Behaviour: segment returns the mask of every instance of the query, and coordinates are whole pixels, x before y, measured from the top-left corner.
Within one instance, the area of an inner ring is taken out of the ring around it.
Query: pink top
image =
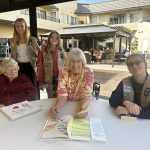
[[[94,74],[92,70],[93,69],[88,68],[84,68],[81,73],[76,75],[71,76],[69,70],[60,70],[58,80],[58,88],[57,92],[58,96],[63,96],[67,97],[68,100],[77,100],[82,99],[87,97],[91,98],[92,96],[93,82],[94,78]]]

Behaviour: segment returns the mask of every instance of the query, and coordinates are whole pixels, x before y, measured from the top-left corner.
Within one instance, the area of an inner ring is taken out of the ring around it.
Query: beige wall
[[[11,38],[13,34],[13,25],[11,24],[0,23],[0,38]]]
[[[142,16],[144,19],[149,18],[150,18],[150,8],[147,8],[143,9],[143,13]]]
[[[56,11],[57,15],[57,18],[60,19],[60,23],[47,20],[39,19],[38,20],[38,27],[49,30],[60,30],[64,27],[66,27],[70,25],[70,24],[66,24],[62,22],[62,14],[65,14],[69,16],[69,23],[71,22],[71,15],[72,17],[76,17],[76,15],[74,13],[74,12],[77,7],[77,2],[75,1],[72,2],[60,3],[54,5],[60,10]],[[51,10],[49,6],[47,7],[45,6],[41,8],[37,8],[41,10],[46,10],[48,15],[52,9]]]
[[[138,50],[143,53],[146,48],[146,46],[148,51],[150,54],[150,23],[146,22],[142,22],[144,23],[139,23],[139,27],[137,32],[136,33],[136,37],[138,37],[138,43],[139,47],[138,45]]]
[[[109,19],[109,14],[101,14],[103,15],[99,15],[100,24],[101,23],[107,25],[108,25]]]
[[[56,6],[58,9],[57,16],[59,20],[60,18],[60,23],[48,20],[38,18],[37,21],[38,30],[38,34],[49,32],[51,30],[58,30],[63,29],[61,28],[71,25],[69,24],[62,23],[62,13],[69,15],[69,18],[71,18],[71,16],[76,17],[76,14],[75,16],[74,12],[77,7],[77,2],[75,1],[72,2],[69,2],[56,4]],[[10,37],[12,36],[13,28],[14,27],[9,24],[12,24],[16,19],[21,17],[25,19],[29,27],[29,16],[21,13],[21,10],[17,10],[17,11],[8,12],[4,13],[0,13],[0,21],[1,19],[0,26],[0,37]],[[44,6],[36,9],[45,10],[47,14],[50,14],[51,8],[48,6]],[[71,22],[71,19],[70,20]]]
[[[13,21],[13,22],[18,18],[24,18],[27,22],[29,25],[29,17],[26,15],[20,13],[20,10],[16,10],[18,11],[13,11],[2,13],[0,13],[0,19],[6,21]]]
[[[77,7],[77,2],[75,1],[70,1],[72,2],[68,2],[56,4],[56,7],[60,8],[59,9],[59,15],[60,21],[63,27],[64,26],[69,26],[63,23],[62,22],[62,14],[66,14],[69,15],[69,22],[71,22],[71,15],[72,17],[76,17],[76,15],[74,13]]]

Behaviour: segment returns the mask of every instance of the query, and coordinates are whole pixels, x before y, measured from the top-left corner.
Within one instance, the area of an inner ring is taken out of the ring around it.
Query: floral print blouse
[[[58,96],[63,96],[67,97],[68,100],[78,100],[83,99],[87,97],[91,98],[92,96],[93,82],[94,78],[94,74],[92,70],[92,69],[86,67],[86,68],[83,69],[80,74],[71,75],[69,70],[60,70],[58,80],[58,88],[57,92]]]

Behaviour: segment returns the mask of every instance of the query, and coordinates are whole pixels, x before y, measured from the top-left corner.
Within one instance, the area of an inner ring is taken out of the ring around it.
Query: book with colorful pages
[[[68,115],[64,115],[56,119],[48,119],[45,124],[40,134],[39,138],[44,140],[72,140],[89,141],[101,141],[105,142],[106,140],[105,134],[104,131],[100,118],[96,117],[93,117],[79,118]]]

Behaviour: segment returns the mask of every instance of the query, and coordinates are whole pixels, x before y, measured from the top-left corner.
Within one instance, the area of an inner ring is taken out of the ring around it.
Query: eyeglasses
[[[144,61],[140,60],[136,60],[138,61],[127,63],[128,68],[129,67],[133,67],[134,65],[138,66]]]

